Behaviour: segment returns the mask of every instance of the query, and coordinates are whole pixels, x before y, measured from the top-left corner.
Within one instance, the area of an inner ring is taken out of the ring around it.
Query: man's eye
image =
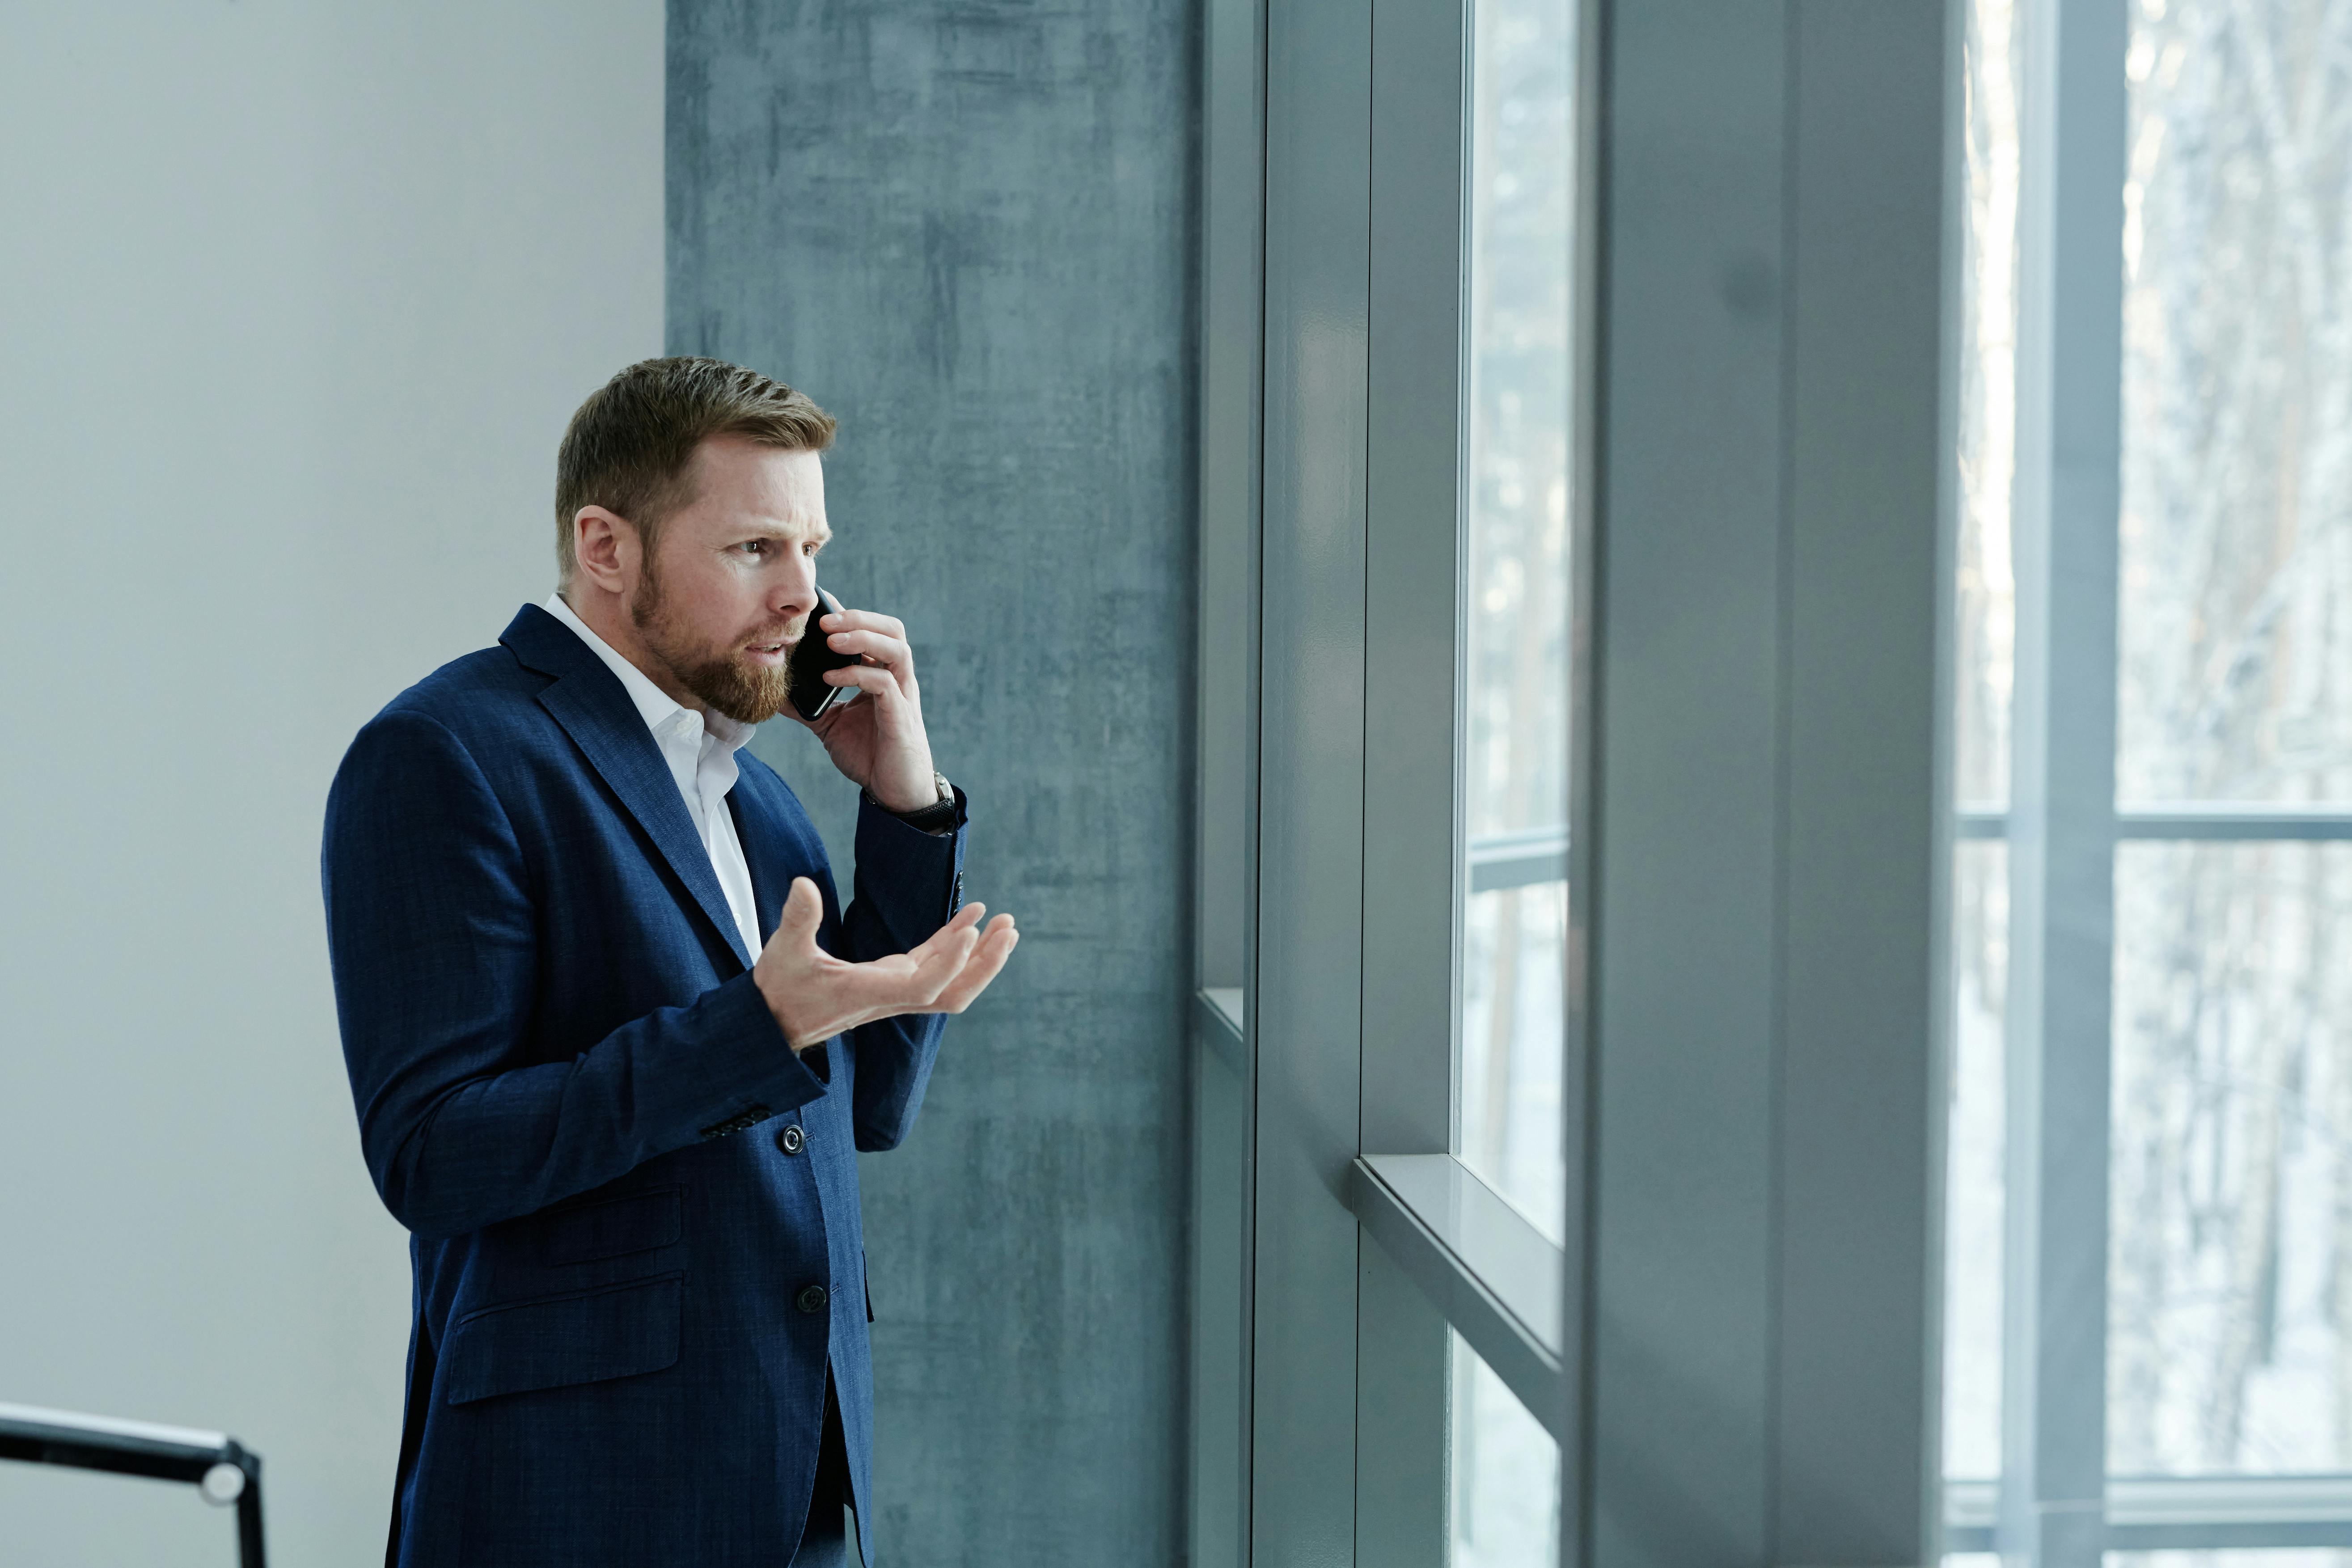
[[[764,553],[768,548],[768,542],[761,540],[754,540],[741,542],[737,548],[755,556]]]

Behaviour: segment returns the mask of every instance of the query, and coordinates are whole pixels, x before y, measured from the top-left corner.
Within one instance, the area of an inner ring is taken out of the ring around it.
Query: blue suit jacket
[[[400,696],[362,731],[341,763],[328,805],[322,874],[341,1033],[367,1164],[385,1205],[411,1232],[415,1285],[409,1387],[388,1560],[404,1564],[716,1565],[787,1562],[801,1535],[817,1458],[829,1356],[870,1555],[871,1373],[855,1151],[891,1148],[909,1131],[935,1058],[942,1021],[934,1015],[876,1022],[795,1058],[753,984],[736,925],[671,775],[623,685],[574,633],[536,606],[524,607],[494,647],[449,664]],[[867,804],[857,824],[855,900],[841,910],[821,843],[791,789],[746,751],[731,804],[766,936],[794,876],[813,877],[824,895],[825,949],[856,961],[907,950],[941,926],[959,900],[963,834],[927,836]]]

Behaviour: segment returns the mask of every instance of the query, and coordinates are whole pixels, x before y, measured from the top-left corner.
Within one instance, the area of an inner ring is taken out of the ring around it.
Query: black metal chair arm
[[[192,1483],[208,1501],[237,1509],[241,1568],[266,1568],[262,1533],[260,1457],[225,1434],[0,1403],[0,1459],[63,1466]]]

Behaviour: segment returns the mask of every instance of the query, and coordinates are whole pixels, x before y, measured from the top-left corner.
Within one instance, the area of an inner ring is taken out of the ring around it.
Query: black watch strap
[[[948,830],[957,824],[959,803],[954,795],[950,793],[933,805],[910,812],[890,812],[894,816],[919,831],[935,834]],[[890,810],[873,798],[869,791],[865,793],[865,798],[885,811]]]

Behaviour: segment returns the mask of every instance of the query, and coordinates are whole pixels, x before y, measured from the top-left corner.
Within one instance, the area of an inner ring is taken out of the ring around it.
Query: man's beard
[[[740,723],[756,726],[781,711],[788,699],[791,680],[789,658],[783,666],[766,668],[746,665],[732,648],[712,657],[690,647],[685,633],[668,616],[661,581],[648,554],[645,559],[639,590],[631,606],[631,618],[649,650],[666,662],[682,685],[713,710]]]

